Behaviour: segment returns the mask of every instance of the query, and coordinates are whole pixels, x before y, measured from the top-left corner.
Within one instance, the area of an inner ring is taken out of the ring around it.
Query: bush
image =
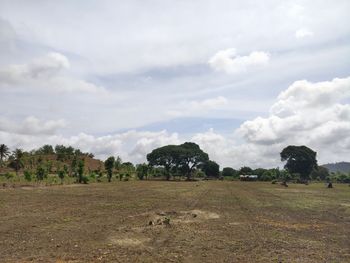
[[[61,180],[61,182],[62,184],[65,176],[65,171],[63,170],[59,170],[58,172],[58,176]]]
[[[10,179],[14,177],[15,176],[11,173],[8,172],[4,174],[4,175],[6,179]]]
[[[276,184],[277,182],[277,180],[275,179],[271,181],[272,184]]]
[[[32,179],[32,173],[31,172],[26,170],[25,172],[24,170],[24,177],[26,181],[30,182]]]
[[[83,175],[81,178],[81,182],[84,184],[88,184],[89,178],[88,177]]]
[[[46,170],[41,166],[40,165],[37,169],[36,174],[37,180],[41,180],[40,181],[47,177],[46,172]]]

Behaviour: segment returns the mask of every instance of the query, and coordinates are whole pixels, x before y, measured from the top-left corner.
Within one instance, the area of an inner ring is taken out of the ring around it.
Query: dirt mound
[[[175,211],[159,212],[154,214],[151,218],[149,222],[149,225],[166,225],[166,226],[170,225],[174,223],[185,223],[200,222],[205,220],[216,219],[220,218],[220,216],[216,213],[207,211],[199,210],[192,210],[188,211],[181,211],[177,212]]]

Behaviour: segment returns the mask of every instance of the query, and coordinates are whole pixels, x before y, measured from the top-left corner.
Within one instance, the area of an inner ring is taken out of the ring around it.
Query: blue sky
[[[348,20],[349,1],[235,1],[156,1],[35,1],[1,0],[0,5],[0,91],[2,109],[0,117],[0,141],[10,146],[28,149],[47,143],[69,144],[95,153],[101,158],[111,155],[120,155],[124,160],[143,162],[146,154],[155,147],[170,143],[180,143],[187,140],[195,141],[223,166],[240,167],[244,165],[270,167],[281,166],[278,153],[289,144],[305,144],[317,150],[320,162],[347,161],[350,151],[349,123],[350,27]]]

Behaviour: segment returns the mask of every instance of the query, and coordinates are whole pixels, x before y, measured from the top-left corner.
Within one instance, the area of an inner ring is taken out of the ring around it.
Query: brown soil
[[[167,182],[129,181],[83,185],[77,187],[57,186],[26,189],[20,188],[0,190],[0,262],[248,262],[350,262],[350,209],[344,205],[350,202],[350,194],[349,187],[338,185],[333,189],[326,189],[322,183],[308,186],[292,185],[288,188],[267,183],[243,182]],[[306,186],[314,194],[302,191]]]

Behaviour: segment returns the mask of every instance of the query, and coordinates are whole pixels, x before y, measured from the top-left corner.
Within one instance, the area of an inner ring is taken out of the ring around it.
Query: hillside
[[[31,170],[35,170],[38,165],[44,165],[50,172],[55,173],[58,169],[62,169],[64,165],[70,170],[71,168],[73,157],[60,158],[57,154],[39,154],[34,155],[28,155],[23,157],[22,161],[25,166],[20,170],[22,171],[26,169]],[[82,155],[77,158],[84,160],[85,168],[85,172],[93,171],[100,170],[98,169],[104,170],[104,164],[101,160],[95,159],[86,155]],[[13,172],[13,169],[6,165],[5,167],[0,168],[0,173]]]
[[[336,163],[332,163],[321,165],[326,168],[331,172],[337,172],[337,171],[345,173],[349,173],[350,171],[350,162],[340,162]]]

